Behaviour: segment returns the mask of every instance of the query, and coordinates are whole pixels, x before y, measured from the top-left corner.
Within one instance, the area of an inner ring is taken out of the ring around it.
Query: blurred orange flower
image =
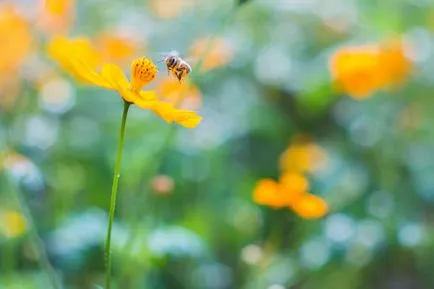
[[[28,24],[24,18],[18,14],[11,8],[4,8],[0,8],[0,42],[2,43],[0,46],[0,78],[1,84],[5,80],[14,75],[24,61],[31,48],[31,43],[32,39],[30,29]]]
[[[132,103],[143,109],[150,110],[162,118],[169,123],[175,122],[185,127],[190,128],[196,127],[201,122],[201,117],[192,111],[177,109],[171,104],[158,100],[155,91],[144,91],[141,89],[156,78],[157,69],[154,63],[148,58],[140,58],[133,61],[131,65],[131,81],[128,80],[119,66],[109,63],[105,64],[101,63],[101,58],[93,48],[87,39],[76,39],[72,40],[61,37],[55,37],[50,43],[48,47],[48,52],[51,57],[58,62],[61,67],[83,83],[102,87],[111,90],[116,90],[126,102]],[[100,72],[97,70],[101,66]]]
[[[170,103],[176,106],[181,105],[181,107],[196,110],[201,106],[202,101],[201,97],[201,93],[198,87],[190,82],[186,79],[181,83],[176,79],[168,77],[163,79],[158,83],[157,88],[158,94],[161,96],[162,100]]]
[[[0,6],[0,80],[0,106],[5,107],[10,105],[18,94],[20,89],[19,82],[18,71],[24,62],[31,49],[32,38],[30,28],[25,18],[20,15],[11,7]]]
[[[42,29],[48,33],[53,34],[64,34],[69,31],[75,19],[75,0],[43,0],[42,5],[39,21],[39,25]]]
[[[126,37],[121,36],[112,34],[105,33],[100,35],[95,41],[97,49],[100,53],[103,59],[108,62],[113,62],[120,65],[124,64],[136,55],[139,49],[139,44],[130,39]]]
[[[174,18],[178,16],[187,9],[194,6],[198,1],[196,0],[151,0],[150,4],[152,9],[157,16],[161,18],[168,19]]]
[[[225,65],[232,59],[233,55],[230,45],[222,37],[213,39],[209,37],[204,37],[194,42],[190,48],[189,53],[189,58],[197,60],[201,59],[203,60],[201,68],[206,71],[220,67]]]
[[[296,140],[283,152],[280,158],[280,166],[283,171],[291,172],[308,173],[312,173],[317,171],[323,169],[326,162],[326,154],[323,149],[319,146],[309,141],[301,140]]]
[[[341,48],[334,53],[330,60],[329,64],[331,73],[337,89],[345,92],[357,99],[364,99],[368,97],[377,90],[386,88],[401,83],[407,76],[411,67],[411,63],[405,56],[403,50],[404,49],[403,42],[395,40],[380,44],[365,45]]]
[[[253,198],[255,202],[261,205],[265,205],[276,208],[280,208],[286,205],[284,196],[280,190],[280,185],[272,179],[262,179],[257,183],[253,194]]]
[[[25,233],[27,229],[27,222],[24,216],[19,212],[11,210],[6,210],[6,211],[0,214],[0,232],[5,236],[9,238],[12,238],[17,237]]]
[[[277,208],[289,207],[301,217],[307,219],[314,219],[322,217],[328,212],[328,205],[323,199],[307,192],[309,185],[308,181],[303,175],[294,173],[285,173],[280,178],[279,183],[271,179],[263,179],[258,182],[254,191],[253,196],[254,201],[259,204]]]
[[[401,84],[408,76],[412,67],[412,62],[405,56],[404,47],[404,42],[400,39],[395,39],[384,43],[381,46],[379,58],[379,62],[384,72],[383,75],[383,82],[385,87],[392,87]]]
[[[379,69],[379,47],[374,45],[366,45],[366,46],[342,48],[333,55],[330,61],[330,68],[332,75],[336,81],[336,85],[341,89],[356,99],[362,99],[366,98],[378,88],[381,84],[382,79],[381,74],[382,73]]]

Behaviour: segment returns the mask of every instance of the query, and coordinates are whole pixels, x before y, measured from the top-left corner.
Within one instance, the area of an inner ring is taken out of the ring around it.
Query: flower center
[[[131,84],[131,90],[136,91],[140,90],[147,84],[156,78],[157,69],[156,65],[149,59],[144,57],[134,60],[131,66],[132,77]]]

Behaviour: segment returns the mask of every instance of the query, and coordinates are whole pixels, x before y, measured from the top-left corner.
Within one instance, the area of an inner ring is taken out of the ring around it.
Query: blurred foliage
[[[324,288],[343,289],[374,288],[397,289],[434,288],[433,266],[434,228],[432,224],[434,204],[434,114],[434,70],[434,2],[430,0],[286,0],[127,0],[121,1],[13,0],[0,2],[0,228],[0,288],[51,288],[56,281],[64,288],[102,288],[104,277],[104,245],[112,175],[123,103],[116,93],[77,83],[47,56],[47,45],[54,36],[86,37],[103,61],[120,65],[128,75],[131,62],[137,57],[148,56],[158,63],[158,78],[150,85],[161,99],[184,108],[198,110],[204,121],[193,130],[168,124],[151,113],[132,106],[128,119],[113,239],[113,288],[308,289]],[[309,185],[309,193],[328,204],[326,216],[310,220],[289,201],[270,206],[270,195],[265,195],[265,206],[252,195],[265,178],[277,185],[282,172],[296,170],[304,180],[298,188]],[[180,87],[168,76],[161,57],[175,48],[194,68]],[[308,146],[298,146],[299,136],[308,136]]]

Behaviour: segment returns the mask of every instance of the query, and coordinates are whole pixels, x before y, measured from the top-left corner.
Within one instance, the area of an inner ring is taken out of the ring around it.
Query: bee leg
[[[182,74],[178,72],[176,72],[174,73],[176,77],[179,81],[180,82],[181,82]]]

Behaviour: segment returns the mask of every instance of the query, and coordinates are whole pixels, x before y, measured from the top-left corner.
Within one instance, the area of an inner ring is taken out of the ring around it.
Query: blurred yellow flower
[[[411,67],[411,63],[404,55],[404,46],[402,41],[393,40],[385,43],[368,45],[345,47],[336,51],[331,58],[329,64],[331,73],[337,89],[345,92],[357,99],[364,99],[368,97],[377,90],[393,86],[402,82],[407,76]]]
[[[322,217],[328,212],[328,205],[323,199],[307,192],[309,185],[307,180],[303,175],[294,173],[285,173],[280,178],[279,183],[271,179],[263,179],[258,182],[254,191],[253,196],[254,201],[259,204],[277,208],[289,207],[290,208],[301,217],[307,219],[314,219]]]
[[[62,68],[84,83],[99,86],[111,90],[117,91],[126,102],[133,103],[143,109],[151,110],[169,123],[175,122],[185,127],[192,128],[197,126],[202,118],[192,111],[177,109],[171,104],[158,100],[155,91],[142,91],[142,88],[148,84],[156,78],[157,69],[154,63],[148,58],[140,58],[133,61],[131,65],[131,83],[126,77],[120,67],[114,64],[107,63],[103,64],[100,56],[92,47],[89,41],[85,39],[76,39],[72,40],[61,37],[55,37],[50,43],[48,47],[48,52],[51,57],[59,63]],[[102,65],[100,72],[96,69]]]
[[[280,190],[280,187],[278,183],[271,179],[262,179],[257,183],[253,194],[253,198],[255,202],[261,205],[265,205],[276,208],[280,208],[285,206],[285,200],[283,195]]]
[[[381,45],[380,53],[379,58],[379,63],[383,72],[383,83],[385,87],[392,87],[399,84],[403,83],[408,76],[412,68],[412,64],[410,60],[405,56],[403,40],[399,39],[394,39],[386,42]]]
[[[305,219],[315,219],[324,216],[328,211],[328,205],[323,199],[308,192],[309,190],[309,183],[304,174],[314,172],[319,169],[323,169],[326,162],[326,156],[324,151],[318,146],[312,142],[308,136],[304,135],[298,135],[280,157],[281,174],[278,182],[271,179],[263,179],[258,182],[253,193],[253,198],[256,203],[276,208],[288,207],[301,217]]]
[[[225,65],[233,58],[233,53],[229,44],[222,37],[213,39],[209,37],[204,37],[194,42],[190,48],[189,53],[189,58],[195,59],[202,59],[203,61],[201,68],[206,71],[220,67]]]
[[[48,33],[53,34],[63,34],[69,31],[75,19],[75,0],[43,0],[41,12],[39,16],[39,27]]]
[[[280,166],[283,171],[291,172],[308,173],[313,173],[324,168],[324,166],[326,163],[326,154],[323,149],[319,146],[307,140],[295,140],[282,154],[280,158]]]
[[[187,9],[194,6],[199,1],[195,0],[151,0],[150,2],[151,8],[156,15],[161,18],[168,19],[174,18],[178,16]]]
[[[1,40],[0,50],[0,107],[5,108],[10,108],[20,91],[19,70],[22,66],[32,47],[32,37],[29,25],[25,18],[11,7],[0,5],[0,42]]]
[[[112,34],[105,33],[98,36],[95,42],[97,49],[100,53],[103,59],[108,62],[113,62],[121,65],[126,63],[130,61],[130,59],[136,55],[139,49],[139,44],[130,39],[126,37],[121,36]]]
[[[328,204],[321,198],[315,195],[308,193],[302,193],[296,200],[291,207],[294,211],[297,214],[301,217],[305,219],[315,219],[323,217],[328,211]]]
[[[356,99],[364,99],[370,96],[381,84],[381,71],[379,71],[379,48],[373,44],[368,46],[352,47],[346,47],[335,52],[330,61],[330,70],[336,82],[338,89],[341,89]]]
[[[181,83],[176,79],[172,77],[167,77],[158,82],[157,87],[157,91],[163,100],[170,103],[174,105],[180,104],[184,108],[195,110],[201,107],[202,100],[201,93],[198,87],[190,82],[186,79]]]
[[[11,210],[5,210],[7,211],[1,213],[0,218],[0,232],[5,236],[9,238],[12,238],[17,237],[25,233],[27,229],[27,222],[24,216],[19,212]]]
[[[17,13],[12,8],[0,6],[0,86],[11,79],[16,77],[16,73],[24,61],[31,48],[32,37],[29,25],[24,18]]]

